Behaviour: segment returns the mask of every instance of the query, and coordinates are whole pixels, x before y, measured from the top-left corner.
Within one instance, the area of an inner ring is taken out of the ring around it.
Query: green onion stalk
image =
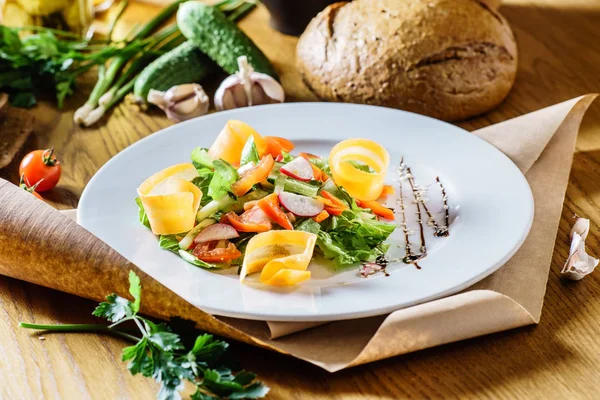
[[[124,52],[116,57],[110,62],[102,79],[99,78],[86,103],[75,112],[74,117],[74,121],[78,123],[83,123],[89,113],[93,111],[97,106],[100,98],[110,87],[116,77],[127,63],[139,52],[132,51],[130,52]],[[155,17],[143,26],[135,35],[133,39],[138,40],[144,39],[148,36],[160,25],[173,15],[176,11],[180,4],[187,0],[176,0]],[[123,13],[119,12],[117,18]]]
[[[147,49],[154,51],[137,57],[132,61],[127,69],[110,88],[102,88],[105,92],[100,94],[92,92],[90,99],[96,96],[95,102],[98,106],[87,111],[86,117],[75,121],[89,127],[99,121],[105,114],[110,109],[119,103],[126,95],[132,91],[135,81],[145,66],[165,52],[174,48],[185,40],[182,34],[178,32],[177,27],[174,25],[166,28],[155,35],[156,40],[151,43]],[[233,22],[237,22],[247,15],[256,5],[255,0],[225,0],[215,4],[220,10],[229,13],[228,18]],[[172,38],[164,44],[161,43],[170,36]],[[91,103],[89,99],[87,103],[82,108]]]

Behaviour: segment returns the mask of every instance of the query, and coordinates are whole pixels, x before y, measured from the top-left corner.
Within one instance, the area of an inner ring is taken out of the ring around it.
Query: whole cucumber
[[[135,97],[145,102],[150,89],[165,91],[174,86],[187,83],[198,83],[216,69],[214,63],[205,55],[200,50],[193,42],[186,41],[158,58],[151,63],[143,70],[135,81],[134,90]]]
[[[177,22],[180,30],[187,39],[193,43],[229,74],[235,73],[238,69],[237,59],[241,56],[247,56],[249,64],[253,67],[255,71],[264,73],[278,79],[277,74],[267,57],[263,53],[244,32],[243,32],[220,11],[216,8],[194,1],[188,1],[181,5],[177,14]]]

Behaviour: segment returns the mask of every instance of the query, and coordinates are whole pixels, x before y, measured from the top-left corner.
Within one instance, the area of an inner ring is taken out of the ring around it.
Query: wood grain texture
[[[231,346],[244,367],[256,371],[272,388],[270,399],[470,398],[583,398],[596,398],[600,375],[597,371],[600,360],[600,276],[598,272],[577,283],[562,283],[557,275],[568,253],[568,234],[575,214],[591,218],[592,226],[588,244],[593,253],[600,254],[600,101],[591,107],[582,125],[555,248],[542,319],[540,325],[465,341],[349,369],[333,374],[292,358],[240,344]],[[119,357],[125,343],[120,339],[89,334],[45,334],[45,339],[17,327],[19,320],[46,323],[94,321],[90,314],[95,304],[89,301],[0,276],[0,399],[60,398],[67,399],[151,399],[155,394],[157,385],[145,379],[128,375]],[[515,86],[507,100],[491,113],[460,125],[470,130],[508,119],[583,94],[600,90],[600,2],[593,0],[507,0],[500,10],[513,26],[520,50],[519,69]],[[45,102],[35,110],[35,134],[30,137],[23,152],[52,143],[64,161],[63,177],[58,188],[47,195],[48,201],[59,208],[75,207],[82,190],[95,171],[111,157],[128,145],[170,124],[160,113],[142,114],[124,104],[115,110],[109,119],[94,129],[85,129],[72,125],[72,110],[85,100],[85,93],[91,86],[89,80],[81,85],[83,94],[71,99],[61,113]],[[273,33],[267,23],[268,16],[263,8],[250,15],[241,25],[275,63],[290,100],[315,100],[301,82],[293,64],[295,38]],[[126,17],[127,24],[146,19],[157,9],[134,2]],[[16,181],[16,163],[0,172],[0,176]]]

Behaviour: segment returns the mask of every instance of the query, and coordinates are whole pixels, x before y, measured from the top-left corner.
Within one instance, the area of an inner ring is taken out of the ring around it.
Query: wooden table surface
[[[353,368],[333,374],[298,360],[242,344],[234,344],[232,348],[244,367],[254,371],[272,388],[270,399],[468,398],[597,398],[600,377],[600,271],[577,283],[563,283],[557,275],[568,253],[568,235],[574,213],[592,219],[592,228],[588,243],[591,253],[600,254],[600,100],[589,111],[581,128],[554,254],[542,318],[539,325],[460,342]],[[130,376],[119,356],[125,343],[119,339],[91,334],[47,334],[43,338],[17,327],[19,321],[34,321],[40,323],[92,322],[93,302],[0,276],[0,399],[58,398],[71,399],[152,399],[158,386],[146,378]],[[500,9],[513,26],[520,47],[519,70],[516,83],[507,100],[491,113],[459,125],[471,130],[501,121],[587,93],[600,91],[600,0],[509,0]],[[122,104],[107,120],[93,129],[84,129],[72,124],[72,110],[83,103],[90,85],[83,84],[82,94],[72,98],[61,113],[47,103],[32,111],[36,116],[35,134],[26,143],[26,150],[54,145],[63,162],[63,176],[59,186],[46,199],[59,208],[74,208],[85,185],[98,168],[126,146],[170,124],[159,112],[144,114]],[[260,7],[240,24],[273,61],[281,76],[290,100],[313,100],[292,66],[296,38],[277,34],[269,28],[267,11]],[[119,29],[145,19],[158,10],[152,6],[132,3]],[[16,181],[15,164],[0,173],[2,177]]]

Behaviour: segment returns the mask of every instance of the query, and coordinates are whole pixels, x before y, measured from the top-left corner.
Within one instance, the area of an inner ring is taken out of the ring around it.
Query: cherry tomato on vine
[[[19,167],[19,173],[23,178],[24,183],[29,187],[36,186],[35,192],[45,192],[55,187],[59,180],[61,175],[61,167],[60,163],[54,154],[53,148],[44,150],[36,150],[31,152],[24,157]]]

